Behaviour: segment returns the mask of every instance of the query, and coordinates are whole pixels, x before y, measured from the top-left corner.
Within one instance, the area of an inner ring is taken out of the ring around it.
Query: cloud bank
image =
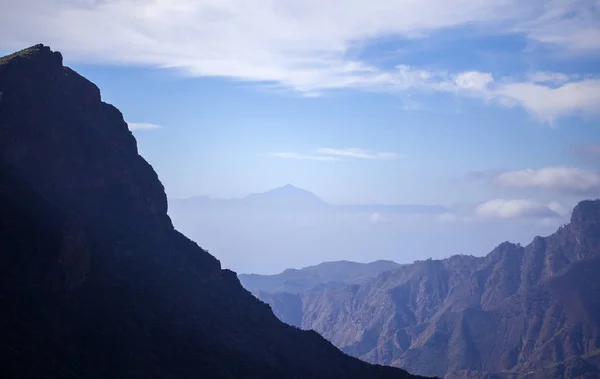
[[[565,195],[588,196],[600,196],[600,172],[577,167],[563,166],[552,166],[534,169],[509,170],[493,169],[469,172],[465,176],[466,181],[485,181],[500,188],[509,189],[526,189],[551,191]],[[568,150],[584,159],[592,161],[596,157],[600,158],[600,149],[594,145],[582,145],[573,147]]]
[[[479,205],[475,208],[475,215],[484,218],[511,219],[518,218],[548,218],[561,217],[557,211],[562,209],[557,203],[543,204],[531,200],[523,199],[506,200],[504,199],[495,199]]]
[[[477,204],[469,204],[456,207],[452,211],[437,216],[437,221],[441,223],[468,222],[475,222],[487,220],[535,220],[545,222],[564,218],[568,213],[563,205],[556,202],[552,202],[547,204],[528,199],[507,199],[500,198]]]
[[[219,77],[253,82],[273,88],[288,89],[312,96],[333,89],[351,89],[392,92],[420,91],[449,93],[492,101],[503,106],[520,106],[540,120],[551,122],[559,117],[570,114],[596,114],[600,106],[600,81],[596,78],[570,76],[563,73],[534,73],[527,78],[495,77],[491,73],[478,71],[454,72],[435,71],[400,64],[392,68],[377,67],[360,58],[363,48],[379,38],[428,39],[434,32],[463,27],[474,28],[477,32],[498,35],[514,34],[524,36],[531,45],[557,50],[563,55],[597,54],[600,50],[600,3],[596,0],[489,0],[464,0],[458,4],[442,0],[404,1],[383,0],[363,1],[342,1],[292,0],[286,1],[254,0],[244,1],[214,0],[5,0],[0,15],[0,49],[15,49],[42,42],[62,51],[71,59],[118,64],[135,64],[176,69],[193,76]]]
[[[600,173],[595,172],[579,168],[564,166],[556,166],[537,169],[528,169],[513,171],[507,171],[496,176],[493,181],[496,185],[507,188],[514,188],[523,189],[527,188],[549,190],[570,194],[585,195],[600,194]]]

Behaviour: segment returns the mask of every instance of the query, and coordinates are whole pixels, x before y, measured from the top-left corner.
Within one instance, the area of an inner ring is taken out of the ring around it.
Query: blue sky
[[[116,104],[132,127],[142,155],[155,167],[171,198],[204,195],[220,198],[239,197],[290,183],[310,190],[332,203],[441,204],[458,209],[447,220],[480,217],[508,220],[536,216],[545,221],[550,211],[564,217],[577,200],[600,195],[600,0],[493,1],[463,0],[458,3],[439,0],[306,1],[160,0],[8,0],[0,13],[0,51],[9,52],[40,42],[64,53],[66,63],[100,86],[105,101]]]

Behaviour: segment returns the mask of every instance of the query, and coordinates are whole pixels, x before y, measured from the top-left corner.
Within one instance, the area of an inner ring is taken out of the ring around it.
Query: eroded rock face
[[[233,272],[221,269],[219,261],[174,229],[167,214],[167,202],[164,190],[153,169],[137,152],[136,143],[118,109],[101,101],[99,88],[62,64],[62,56],[41,44],[0,60],[0,308],[0,354],[3,358],[2,376],[8,378],[368,378],[411,378],[402,370],[366,364],[343,354],[316,333],[302,331],[279,322],[268,307],[243,289]]]
[[[581,201],[573,211],[570,223],[547,237],[537,237],[526,247],[506,242],[501,244],[485,257],[456,256],[443,260],[422,261],[385,272],[358,285],[306,291],[295,295],[293,303],[283,294],[259,293],[259,297],[268,302],[282,320],[306,329],[314,329],[348,353],[370,362],[399,366],[423,375],[437,375],[452,378],[505,378],[509,377],[544,378],[594,378],[600,370],[600,345],[600,200]]]

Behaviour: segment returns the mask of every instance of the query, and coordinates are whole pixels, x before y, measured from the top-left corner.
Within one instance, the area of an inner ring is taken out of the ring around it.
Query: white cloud
[[[339,159],[334,157],[324,156],[310,155],[306,155],[290,152],[276,152],[271,154],[276,157],[288,159],[307,160],[331,161],[335,161]]]
[[[579,194],[596,194],[600,193],[600,174],[596,172],[590,171],[584,169],[564,166],[556,166],[537,169],[529,169],[505,172],[498,175],[493,179],[494,183],[500,186],[508,188],[529,188],[553,190],[566,193]]]
[[[561,73],[543,72],[529,74],[528,80],[522,81],[517,81],[511,78],[504,78],[497,80],[489,73],[471,71],[447,76],[442,73],[432,74],[427,78],[436,78],[432,81],[423,80],[420,85],[435,91],[462,94],[466,96],[473,96],[505,106],[518,106],[523,108],[537,119],[544,122],[552,123],[558,118],[568,115],[600,115],[600,79],[593,77],[579,79],[576,75],[570,76]]]
[[[426,39],[432,32],[460,26],[470,26],[489,34],[520,33],[536,43],[571,52],[597,52],[600,48],[599,2],[595,0],[463,0],[459,3],[443,0],[401,1],[388,0],[356,1],[334,0],[325,2],[314,0],[292,0],[282,1],[260,0],[236,1],[229,0],[5,0],[0,13],[0,49],[16,49],[42,41],[67,54],[68,59],[119,64],[137,64],[173,68],[194,76],[222,77],[259,83],[269,87],[289,89],[313,96],[330,89],[349,88],[373,91],[434,91],[468,95],[497,100],[499,104],[521,106],[541,120],[551,121],[567,113],[596,113],[600,106],[599,80],[589,79],[564,81],[564,74],[547,72],[547,79],[540,80],[541,76],[518,82],[510,78],[494,79],[491,73],[473,71],[452,73],[438,72],[400,65],[392,69],[379,68],[358,59],[360,48],[375,39],[392,36],[413,39]]]
[[[579,53],[600,50],[600,25],[598,21],[600,14],[600,2],[596,0],[549,0],[537,4],[542,6],[541,11],[538,16],[515,27],[529,36],[531,40],[543,44],[559,47],[571,53]]]
[[[129,130],[133,131],[142,130],[150,130],[159,129],[163,127],[161,126],[156,124],[146,123],[136,123],[128,122],[127,125],[128,123]]]
[[[489,85],[494,82],[494,78],[491,74],[487,73],[476,72],[472,71],[473,72],[465,72],[460,74],[456,76],[455,82],[458,88],[470,90],[483,91],[487,90]]]
[[[281,158],[309,160],[336,161],[343,159],[353,158],[356,159],[393,159],[398,157],[398,154],[389,152],[368,151],[360,148],[345,148],[341,149],[327,148],[318,148],[315,153],[319,155],[309,154],[303,154],[292,152],[280,152],[272,153],[271,155]]]
[[[562,204],[555,202],[551,202],[547,204],[527,199],[494,199],[486,202],[475,204],[464,204],[455,206],[451,211],[436,216],[436,222],[444,224],[451,224],[459,222],[477,222],[499,220],[534,220],[537,222],[544,222],[552,224],[556,224],[556,219],[563,219],[567,216],[569,212]]]
[[[498,88],[490,92],[490,95],[501,101],[505,101],[508,104],[513,104],[521,106],[538,118],[543,121],[552,122],[556,119],[562,116],[572,114],[591,114],[595,115],[600,114],[600,80],[596,79],[587,79],[568,83],[555,88],[548,85],[544,85],[531,82],[511,83],[502,85]]]
[[[372,159],[393,159],[398,157],[398,154],[391,152],[376,152],[366,151],[362,149],[358,148],[346,148],[342,149],[326,148],[320,148],[316,150],[320,154],[326,155],[337,156],[347,158]]]
[[[550,207],[556,208],[558,205],[554,203],[548,205],[529,200],[523,199],[506,200],[504,199],[495,199],[482,204],[475,208],[475,215],[484,218],[506,219],[525,218],[540,218],[544,219],[556,217],[560,215]]]
[[[577,75],[567,75],[563,73],[547,72],[534,72],[528,75],[528,81],[536,84],[542,83],[540,84],[553,84],[558,85],[566,83],[572,80],[576,80],[580,77]]]

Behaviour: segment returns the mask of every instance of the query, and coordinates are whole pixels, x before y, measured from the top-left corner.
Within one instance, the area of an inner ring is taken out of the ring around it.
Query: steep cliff
[[[410,378],[406,372],[393,368],[370,365],[343,354],[316,333],[303,331],[280,322],[268,307],[242,288],[234,272],[221,269],[219,261],[174,229],[167,214],[167,202],[164,189],[150,165],[138,153],[135,140],[117,108],[102,102],[98,87],[62,64],[62,56],[41,44],[0,59],[0,308],[0,354],[3,358],[2,376],[8,378],[367,378]]]

